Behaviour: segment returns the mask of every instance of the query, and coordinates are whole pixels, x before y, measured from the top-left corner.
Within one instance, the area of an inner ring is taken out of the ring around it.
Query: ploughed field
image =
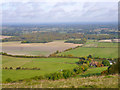
[[[119,44],[118,43],[108,42],[100,42],[92,40],[89,40],[85,43],[87,44],[85,44],[81,47],[67,51],[57,54],[60,55],[71,55],[79,57],[91,55],[95,57],[106,58],[117,58],[118,56],[118,50]]]
[[[7,69],[3,69],[2,72],[2,81],[5,82],[7,78],[9,78],[13,80],[14,81],[20,80],[23,79],[28,79],[32,77],[37,76],[43,75],[56,72],[60,71],[62,69],[72,69],[76,67],[77,66],[76,62],[80,59],[66,58],[18,58],[6,56],[2,56],[2,66],[3,68],[7,67],[10,68],[8,67],[13,67],[13,69],[11,70]],[[40,68],[40,70],[16,70],[16,67],[30,68],[34,68],[35,67]]]
[[[2,45],[2,51],[8,53],[8,54],[17,55],[42,55],[47,56],[57,51],[57,50],[62,51],[63,51],[69,48],[73,48],[77,46],[81,46],[82,44],[65,43],[64,44],[64,40],[57,40],[59,41],[55,41],[47,43],[28,43],[14,42],[3,42]]]

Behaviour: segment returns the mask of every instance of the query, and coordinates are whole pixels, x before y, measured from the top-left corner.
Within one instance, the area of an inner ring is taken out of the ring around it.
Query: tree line
[[[69,33],[63,33],[49,32],[41,32],[37,33],[33,33],[25,34],[22,35],[9,38],[6,38],[2,40],[3,42],[14,41],[22,41],[22,43],[45,43],[50,42],[54,40],[60,40],[75,39],[80,39],[85,37],[84,34],[71,33],[67,34]]]

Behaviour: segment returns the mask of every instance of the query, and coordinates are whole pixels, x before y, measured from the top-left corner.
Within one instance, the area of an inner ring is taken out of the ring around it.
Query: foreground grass
[[[43,75],[56,72],[60,71],[62,69],[72,69],[77,66],[75,62],[76,62],[80,59],[62,58],[19,58],[4,56],[2,56],[2,67],[12,67],[15,69],[13,70],[2,70],[2,79],[4,83],[6,79],[9,78],[13,80],[14,81],[22,79],[28,79],[32,77],[37,76]],[[40,70],[15,70],[16,67],[32,68],[35,67],[40,68]]]
[[[4,82],[3,86],[2,84],[3,88],[118,88],[118,75],[110,75],[108,76],[98,76],[100,77],[95,76],[80,78],[73,78],[58,80],[54,81],[50,80],[41,80],[37,81],[33,80],[31,81],[27,81],[12,83],[7,83],[5,84]]]

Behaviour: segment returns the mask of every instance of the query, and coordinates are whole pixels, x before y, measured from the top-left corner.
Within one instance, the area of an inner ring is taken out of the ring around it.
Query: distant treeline
[[[82,44],[86,43],[87,39],[85,38],[84,38],[80,40],[68,40],[64,42],[67,43],[71,43],[78,44]]]
[[[114,35],[106,34],[89,34],[85,36],[87,37],[85,38],[90,39],[98,40],[109,39],[114,39],[119,38]]]
[[[12,41],[22,41],[22,43],[45,43],[50,42],[54,40],[63,40],[72,39],[70,38],[74,39],[78,39],[85,38],[84,34],[71,33],[67,34],[68,33],[62,33],[48,32],[40,32],[38,33],[31,33],[22,35],[9,38],[4,39],[2,40],[3,42]]]
[[[84,43],[85,42],[84,38],[87,39],[93,39],[97,40],[106,39],[113,39],[117,38],[113,35],[104,35],[106,34],[101,35],[97,35],[93,34],[89,35],[90,34],[86,35],[77,33],[64,33],[50,32],[38,32],[36,33],[32,33],[24,34],[22,35],[9,38],[6,38],[2,40],[2,42],[15,41],[21,41],[21,43],[46,43],[56,40],[62,40],[77,39],[81,39],[81,41],[70,41],[68,42],[79,43]]]

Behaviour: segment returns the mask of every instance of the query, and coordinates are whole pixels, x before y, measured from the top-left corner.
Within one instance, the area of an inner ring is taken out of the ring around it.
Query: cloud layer
[[[18,2],[10,2],[8,3],[3,3],[2,6],[2,15],[3,23],[15,23],[13,22],[20,23],[37,23],[54,22],[117,22],[118,16],[118,6],[116,1],[116,3],[110,2],[24,2],[26,3]]]

